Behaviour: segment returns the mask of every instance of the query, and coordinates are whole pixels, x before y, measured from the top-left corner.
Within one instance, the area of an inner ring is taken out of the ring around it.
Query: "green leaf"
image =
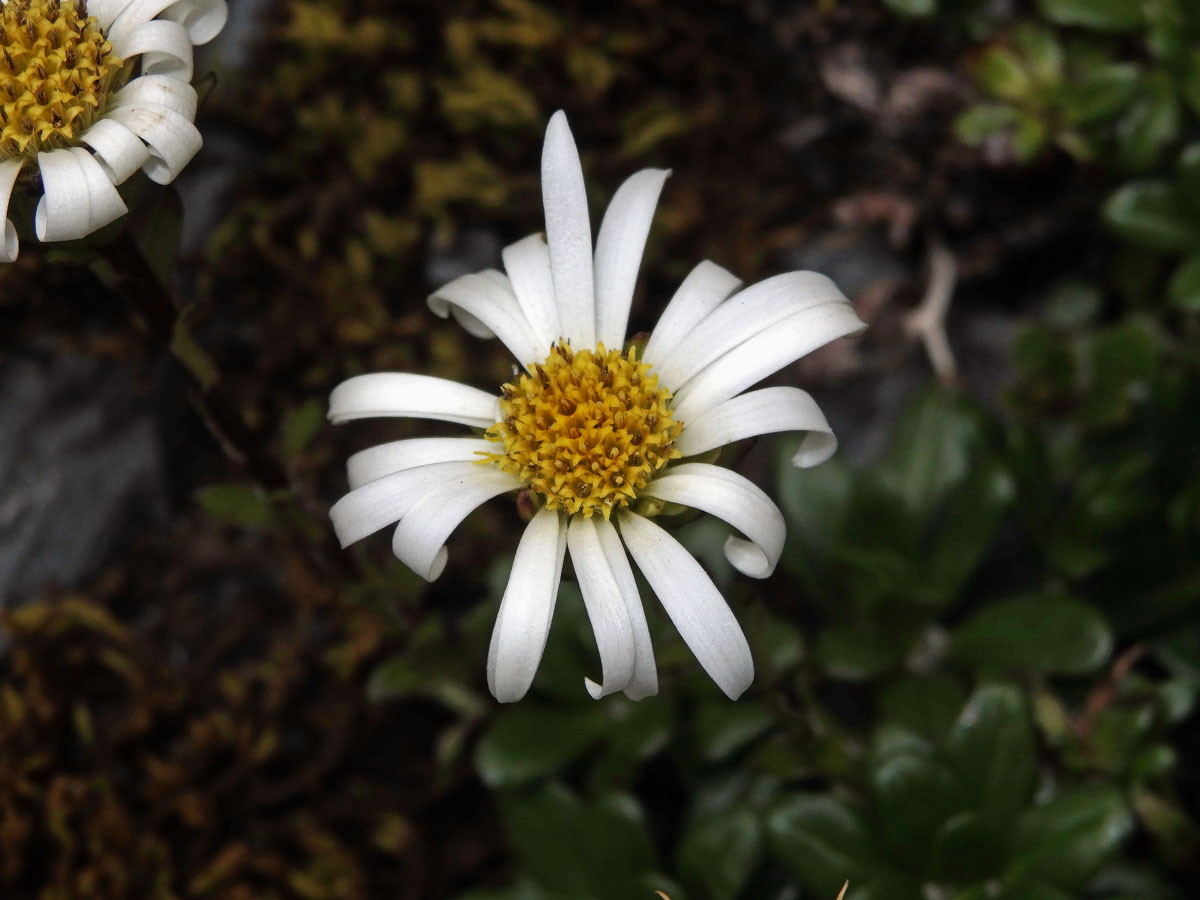
[[[959,884],[984,881],[996,871],[999,846],[977,813],[964,812],[947,819],[933,836],[930,866],[930,876],[932,880]]]
[[[1121,116],[1116,128],[1117,146],[1116,158],[1119,165],[1133,172],[1140,172],[1152,168],[1166,146],[1177,138],[1180,125],[1181,112],[1177,96],[1171,81],[1165,73],[1155,72],[1143,77],[1125,114]]]
[[[1087,363],[1088,392],[1079,415],[1085,423],[1096,426],[1109,426],[1123,423],[1130,418],[1137,404],[1151,393],[1151,383],[1159,364],[1160,339],[1155,326],[1144,317],[1130,316],[1112,326],[1089,336],[1080,349]]]
[[[1120,236],[1137,245],[1166,252],[1186,252],[1200,248],[1200,219],[1191,213],[1173,186],[1163,181],[1137,181],[1126,184],[1111,195],[1102,208],[1104,221]]]
[[[969,146],[980,146],[986,140],[995,134],[1003,132],[1015,124],[1018,114],[1013,107],[994,104],[982,104],[971,107],[957,117],[954,123],[954,133],[958,139]]]
[[[702,817],[689,825],[681,837],[678,854],[678,871],[681,877],[698,894],[713,900],[734,900],[757,864],[762,851],[763,840],[758,816],[748,808]]]
[[[894,11],[902,15],[916,17],[933,16],[937,11],[937,0],[884,0],[885,5]]]
[[[773,852],[819,894],[834,898],[847,878],[866,881],[881,870],[875,852],[875,842],[858,812],[841,801],[829,796],[799,795],[779,800],[768,813],[765,825],[769,842]]]
[[[893,755],[871,773],[872,793],[884,846],[892,862],[903,869],[916,873],[922,873],[931,855],[933,836],[956,811],[962,808],[962,799],[955,776],[947,767],[928,755],[903,753]]]
[[[1015,816],[1031,799],[1036,781],[1036,766],[1032,720],[1025,697],[1016,687],[1003,684],[988,684],[977,689],[962,711],[948,738],[947,751],[963,785],[970,805],[980,813],[981,820],[993,835],[999,836]]]
[[[933,742],[941,742],[956,719],[965,699],[963,693],[955,683],[945,678],[921,675],[908,677],[890,682],[884,686],[880,699],[880,707],[885,721],[899,725]]]
[[[548,709],[526,703],[506,709],[498,715],[480,741],[475,754],[476,769],[484,782],[493,787],[503,787],[521,784],[551,774],[579,756],[604,733],[606,722],[603,712],[596,706],[570,709]]]
[[[924,576],[930,589],[941,603],[948,604],[954,600],[991,545],[1004,515],[1015,495],[1015,485],[1011,475],[999,462],[988,460],[978,464],[960,487],[953,492],[937,519]]]
[[[1177,165],[1177,191],[1191,212],[1194,218],[1200,219],[1200,143],[1192,143],[1181,152]]]
[[[524,870],[543,887],[562,895],[600,900],[627,900],[631,897],[645,896],[645,878],[655,867],[653,847],[640,809],[631,797],[613,794],[585,802],[560,785],[551,784],[533,792],[501,794],[500,807],[508,836]]]
[[[915,512],[925,512],[966,477],[969,469],[969,453],[978,438],[978,421],[954,395],[935,389],[922,392],[908,406],[898,422],[886,458],[879,468],[880,479]]]
[[[1069,889],[1078,889],[1108,860],[1112,857],[1133,831],[1133,819],[1119,791],[1111,786],[1092,786],[1062,793],[1043,806],[1027,811],[1018,822],[1013,839],[1010,877],[1038,880]]]
[[[1102,31],[1124,32],[1137,30],[1145,24],[1145,16],[1143,12],[1143,0],[1038,0],[1038,8],[1042,15],[1056,24],[1075,26]]]
[[[762,706],[752,702],[730,703],[724,700],[703,704],[695,714],[693,737],[693,746],[699,757],[706,762],[717,762],[726,759],[771,729],[774,721],[773,716]]]
[[[280,439],[280,449],[284,459],[291,460],[298,456],[312,441],[326,424],[325,403],[315,399],[311,399],[290,411],[284,423]]]
[[[976,79],[983,88],[997,98],[1010,101],[1021,101],[1030,94],[1034,85],[1029,73],[1018,56],[1006,47],[1000,46],[993,46],[984,51],[977,61],[973,71]]]
[[[1037,595],[1013,598],[986,606],[954,630],[951,635],[950,654],[956,659],[979,668],[994,670],[1027,670],[1050,674],[1080,675],[1091,672],[1106,662],[1112,652],[1113,638],[1107,622],[1092,606],[1067,597]]]
[[[197,503],[208,514],[221,521],[238,526],[252,528],[263,528],[273,525],[276,521],[274,510],[270,502],[259,489],[246,485],[230,483],[214,485],[199,489],[194,496]]]
[[[879,675],[898,664],[907,648],[907,642],[898,639],[896,635],[876,635],[848,626],[833,626],[820,633],[814,652],[814,660],[831,677],[851,681],[865,681]]]
[[[1079,82],[1062,85],[1058,94],[1058,106],[1065,122],[1072,127],[1094,124],[1112,118],[1126,106],[1132,98],[1140,76],[1138,67],[1130,63],[1109,63],[1088,67]]]

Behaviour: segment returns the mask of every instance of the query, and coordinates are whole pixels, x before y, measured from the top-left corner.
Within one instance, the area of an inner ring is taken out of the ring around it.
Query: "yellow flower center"
[[[615,507],[626,507],[659,469],[681,454],[673,446],[684,426],[671,420],[669,390],[658,386],[658,378],[636,356],[636,347],[623,354],[618,350],[572,351],[567,344],[556,345],[544,363],[503,388],[500,403],[503,419],[487,431],[487,438],[504,444],[504,453],[487,454],[503,470],[520,476],[543,500],[547,507],[590,517],[598,510],[607,519]]]
[[[9,0],[0,9],[0,160],[23,154],[33,160],[40,151],[66,146],[81,134],[103,110],[108,97],[122,71],[122,62],[112,51],[94,18],[88,16],[83,0],[76,3],[53,0]]]

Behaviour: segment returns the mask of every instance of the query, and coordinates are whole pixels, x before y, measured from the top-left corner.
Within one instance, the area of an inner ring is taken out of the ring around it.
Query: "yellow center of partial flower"
[[[669,390],[658,386],[658,378],[636,356],[636,347],[623,354],[618,350],[606,351],[602,344],[595,350],[572,352],[568,345],[556,345],[544,363],[502,388],[501,407],[504,419],[488,430],[487,438],[504,444],[504,452],[488,455],[502,470],[518,475],[543,499],[547,507],[590,517],[598,511],[608,518],[614,508],[627,506],[656,472],[681,453],[673,448],[683,426],[671,419]]]
[[[9,0],[0,9],[0,160],[20,155],[34,158],[39,151],[64,147],[80,135],[102,111],[123,65],[102,33],[95,19],[88,16],[83,1],[39,0]]]

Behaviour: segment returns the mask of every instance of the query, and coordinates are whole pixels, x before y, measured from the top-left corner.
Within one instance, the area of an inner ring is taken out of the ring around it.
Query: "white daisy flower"
[[[569,552],[599,649],[602,678],[585,683],[593,698],[620,690],[635,700],[657,693],[657,671],[630,556],[703,667],[727,696],[737,698],[754,678],[750,648],[732,612],[704,569],[653,517],[667,502],[696,508],[725,520],[744,537],[730,536],[723,549],[731,564],[749,577],[769,577],[778,562],[786,537],[783,515],[765,493],[741,475],[697,458],[748,436],[785,431],[806,432],[794,462],[805,467],[829,458],[837,443],[811,396],[795,387],[748,388],[821,345],[864,329],[850,304],[829,279],[813,272],[791,272],[742,289],[737,278],[711,262],[700,263],[681,284],[643,349],[623,348],[632,295],[650,223],[667,171],[648,169],[629,177],[611,200],[593,249],[582,169],[565,115],[558,111],[549,123],[541,162],[547,238],[533,234],[502,251],[505,274],[492,270],[460,277],[434,293],[427,302],[438,316],[452,315],[474,336],[500,338],[525,370],[496,394],[435,377],[403,373],[368,374],[348,379],[332,392],[329,416],[335,424],[366,417],[412,417],[454,422],[482,430],[481,436],[400,440],[366,449],[348,459],[350,490],[330,511],[343,547],[398,521],[392,544],[395,555],[428,581],[438,578],[447,563],[446,539],[476,506],[504,492],[527,490],[537,509],[520,540],[491,640],[487,671],[490,690],[500,701],[516,701],[528,691],[543,653],[565,557]]]
[[[0,0],[0,226],[0,262],[14,262],[20,249],[16,229],[7,215],[13,188],[23,170],[40,173],[43,195],[36,206],[34,228],[40,241],[75,240],[96,231],[128,212],[116,188],[140,168],[154,181],[165,184],[173,180],[199,150],[202,138],[193,123],[198,97],[191,85],[194,45],[205,43],[220,32],[227,18],[226,0],[19,0]]]

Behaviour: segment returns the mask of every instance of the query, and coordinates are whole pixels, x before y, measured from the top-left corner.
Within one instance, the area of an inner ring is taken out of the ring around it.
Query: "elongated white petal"
[[[457,461],[477,462],[483,458],[479,454],[494,451],[498,445],[486,440],[466,437],[434,437],[401,440],[374,446],[354,454],[347,460],[348,482],[352,490],[374,480],[403,470],[442,462]]]
[[[85,148],[75,147],[38,153],[38,161],[45,192],[35,211],[35,233],[40,241],[62,241],[79,239],[110,223],[127,212],[127,208],[105,171]]]
[[[475,463],[467,461],[451,461],[407,469],[371,481],[351,491],[334,504],[329,514],[341,546],[346,547],[401,519],[424,494],[435,487],[448,491],[478,468]]]
[[[595,638],[601,662],[602,677],[599,685],[589,679],[585,683],[589,692],[594,699],[625,689],[632,679],[636,660],[636,648],[627,605],[598,534],[596,521],[579,515],[571,518],[568,530],[567,544]]]
[[[816,272],[789,272],[765,280],[744,289],[721,304],[680,341],[674,350],[655,367],[664,384],[679,388],[714,360],[755,335],[765,331],[793,314],[828,303],[845,303],[846,299],[830,279]]]
[[[553,276],[551,270],[549,251],[542,234],[533,234],[506,247],[502,252],[503,264],[518,302],[534,332],[549,352],[549,347],[563,336],[555,297]]]
[[[658,693],[657,672],[649,630],[644,609],[633,572],[620,537],[611,523],[598,517],[594,519],[597,533],[607,561],[627,610],[633,637],[635,660],[632,676],[623,691],[631,700],[639,700]]]
[[[164,75],[143,75],[134,79],[118,91],[113,97],[109,108],[116,108],[148,105],[165,107],[190,120],[194,120],[197,110],[198,98],[195,90],[189,83]]]
[[[475,388],[444,379],[408,373],[372,373],[351,378],[336,387],[330,397],[329,419],[336,425],[355,419],[378,417],[420,418],[454,422],[474,427],[486,428],[500,420],[498,397]]]
[[[676,447],[684,457],[693,456],[751,436],[788,431],[806,432],[793,459],[795,466],[804,467],[816,465],[832,456],[837,446],[837,440],[816,403],[808,393],[794,387],[769,387],[735,396],[705,411],[703,415],[689,422],[676,442]]]
[[[228,8],[226,0],[177,0],[162,13],[162,17],[175,21],[182,25],[188,33],[192,43],[196,45],[205,44],[217,36],[226,24],[228,17]]]
[[[90,15],[95,16],[101,29],[107,32],[118,15],[134,1],[132,0],[92,0],[87,5],[87,10]]]
[[[553,115],[547,127],[542,159],[542,187],[547,239],[558,314],[564,335],[576,349],[595,347],[593,251],[585,185],[578,152],[564,113],[560,110]]]
[[[123,125],[110,118],[101,118],[93,123],[81,137],[81,141],[92,147],[95,156],[114,184],[121,185],[149,159],[149,151],[140,138]]]
[[[701,420],[707,411],[817,348],[837,338],[859,334],[866,327],[848,303],[829,303],[801,311],[742,343],[712,363],[675,393],[674,416],[677,421]]]
[[[521,538],[493,631],[488,655],[487,678],[490,692],[499,702],[514,702],[524,697],[534,678],[543,653],[552,618],[561,578],[567,538],[567,520],[557,512],[544,507],[531,520]]]
[[[596,326],[597,341],[609,348],[620,348],[625,340],[631,303],[646,241],[662,187],[671,171],[658,169],[646,169],[632,175],[620,186],[607,209],[597,236],[594,261]]]
[[[202,146],[202,139],[199,132],[190,120],[165,107],[148,105],[113,109],[108,112],[108,116],[127,127],[141,138],[149,148],[149,156],[142,168],[150,179],[160,184],[169,184],[192,159]]]
[[[446,539],[470,512],[492,497],[520,488],[523,483],[517,476],[504,472],[493,466],[468,463],[472,467],[451,485],[440,485],[425,490],[400,521],[393,536],[392,549],[395,556],[428,582],[436,580],[444,570],[447,559]]]
[[[730,524],[748,537],[749,541],[730,536],[724,546],[725,556],[734,567],[750,577],[765,578],[772,574],[777,564],[785,542],[786,528],[782,514],[771,500],[761,489],[739,474],[723,467],[702,463],[684,463],[667,470],[666,474],[654,479],[643,490],[644,494],[669,502],[678,503],[710,513]]]
[[[505,345],[521,363],[527,367],[546,358],[550,349],[536,337],[506,280],[502,282],[480,274],[467,274],[440,288],[427,299],[428,306],[439,317],[446,318],[453,312],[464,311],[481,323]]]
[[[670,534],[650,521],[628,511],[618,515],[621,534],[627,548],[682,637],[707,673],[728,696],[736,700],[753,681],[753,663],[748,644],[740,627],[724,599],[698,562]]]
[[[114,51],[120,58],[127,60],[141,55],[141,74],[146,75],[161,75],[173,77],[185,82],[190,81],[193,74],[193,52],[191,42],[185,29],[175,22],[155,19],[117,30],[128,11],[113,26],[108,35]]]
[[[689,274],[680,285],[655,326],[642,355],[643,360],[652,365],[666,358],[685,337],[716,307],[741,285],[741,280],[720,266],[710,261],[702,261]]]
[[[23,160],[14,158],[0,161],[0,264],[16,261],[19,251],[19,240],[15,227],[7,217],[7,212],[16,178],[23,166]]]

